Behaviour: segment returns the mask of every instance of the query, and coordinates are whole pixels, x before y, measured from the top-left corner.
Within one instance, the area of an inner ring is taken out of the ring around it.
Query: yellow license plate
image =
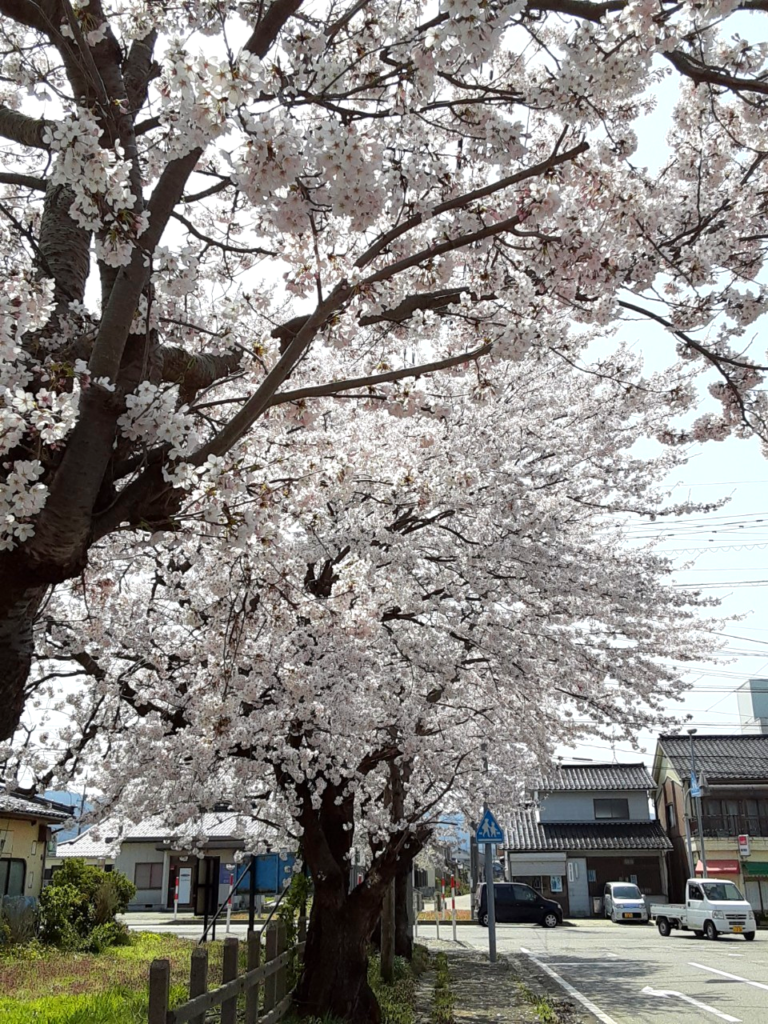
[[[631,913],[624,913],[623,916],[625,918],[629,918],[629,919],[633,918],[634,915]]]
[[[735,933],[742,933],[743,931],[743,927],[741,926],[733,926],[731,930]]]

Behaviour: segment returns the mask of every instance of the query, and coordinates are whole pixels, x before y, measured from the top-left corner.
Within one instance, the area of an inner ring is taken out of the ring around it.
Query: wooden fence
[[[164,959],[154,960],[150,966],[149,985],[149,1024],[204,1024],[206,1011],[221,1006],[221,1024],[236,1024],[238,997],[245,993],[245,1024],[274,1024],[282,1019],[291,1004],[293,990],[287,992],[287,970],[294,952],[301,960],[305,945],[306,919],[299,920],[298,942],[293,948],[286,948],[286,933],[284,922],[273,922],[267,929],[263,964],[261,954],[261,932],[249,932],[247,940],[247,965],[245,973],[238,976],[239,940],[233,937],[224,939],[222,985],[208,992],[208,948],[202,945],[193,951],[190,970],[189,1001],[169,1009],[170,963]],[[263,1001],[260,1007],[260,991],[263,986]]]

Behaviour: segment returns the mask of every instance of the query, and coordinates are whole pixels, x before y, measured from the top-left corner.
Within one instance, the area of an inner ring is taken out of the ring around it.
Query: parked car
[[[530,886],[522,883],[494,883],[494,896],[495,920],[500,923],[537,923],[551,929],[561,923],[563,918],[562,909],[556,901],[545,898]],[[486,883],[480,883],[476,889],[475,902],[479,922],[483,927],[488,925],[487,889]]]
[[[756,932],[756,922],[752,907],[732,881],[696,878],[689,878],[686,884],[686,902],[682,904],[663,904],[650,906],[651,915],[656,921],[659,933],[666,938],[673,929],[690,930],[698,937],[712,940],[717,939],[719,934],[740,934],[748,941],[754,940]]]
[[[625,882],[609,882],[605,884],[603,900],[605,917],[616,923],[628,921],[639,921],[643,923],[648,923],[650,919],[646,903],[637,885]]]

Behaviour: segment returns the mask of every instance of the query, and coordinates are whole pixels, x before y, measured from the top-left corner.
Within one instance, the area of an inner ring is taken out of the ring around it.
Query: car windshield
[[[612,893],[613,897],[619,899],[641,899],[642,896],[638,887],[634,885],[613,886]]]
[[[706,898],[712,901],[743,901],[743,896],[735,884],[729,881],[725,882],[701,883],[701,887],[703,888]]]

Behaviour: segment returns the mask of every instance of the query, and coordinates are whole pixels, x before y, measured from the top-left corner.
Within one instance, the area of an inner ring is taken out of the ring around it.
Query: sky
[[[711,503],[728,498],[726,506],[712,513],[676,518],[665,523],[649,524],[631,531],[637,540],[665,537],[658,550],[667,553],[676,567],[674,582],[680,586],[705,588],[704,593],[721,601],[714,614],[734,620],[722,627],[723,659],[720,664],[695,664],[683,676],[692,686],[683,702],[668,705],[672,713],[693,716],[686,726],[704,734],[742,731],[735,690],[751,678],[768,677],[768,617],[765,613],[768,593],[768,461],[757,439],[746,440],[732,439],[693,447],[689,463],[670,476],[671,500]],[[670,154],[665,141],[677,95],[673,75],[655,91],[657,108],[635,124],[639,145],[632,162],[655,171]],[[657,733],[649,732],[638,735],[639,751],[625,742],[612,746],[598,739],[560,750],[563,762],[588,761],[652,762]],[[656,327],[633,324],[620,337],[642,353],[647,371],[661,370],[671,362],[672,340]],[[743,36],[755,40],[757,23],[747,14],[728,20]],[[765,361],[764,325],[765,317],[758,324],[752,357]],[[717,414],[719,405],[713,402],[707,407]]]

